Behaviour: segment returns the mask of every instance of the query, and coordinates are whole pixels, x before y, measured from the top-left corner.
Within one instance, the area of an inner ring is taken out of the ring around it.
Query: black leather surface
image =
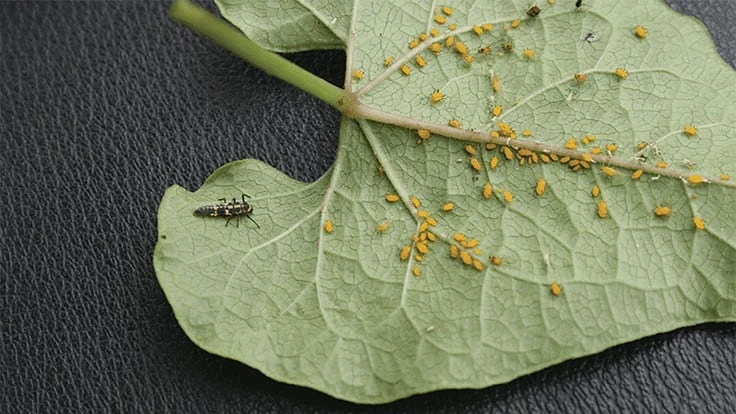
[[[331,108],[266,75],[166,19],[166,2],[4,2],[0,2],[0,303],[0,411],[7,412],[372,412],[728,412],[736,407],[736,324],[709,324],[644,339],[597,355],[563,364],[506,384],[481,390],[447,391],[418,396],[380,407],[358,406],[329,398],[318,392],[277,383],[241,364],[207,354],[191,343],[179,328],[155,278],[151,258],[156,236],[156,209],[165,188],[177,182],[193,190],[216,168],[228,161],[249,157],[259,158],[301,180],[314,180],[325,172],[334,159],[339,117]],[[736,63],[736,4],[730,1],[670,1],[706,21],[723,54],[732,64]],[[343,74],[343,52],[318,52],[291,56],[297,63],[339,85]]]

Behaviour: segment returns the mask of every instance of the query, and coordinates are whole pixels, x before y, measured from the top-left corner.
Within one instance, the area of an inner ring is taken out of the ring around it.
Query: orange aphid
[[[703,220],[700,217],[694,216],[692,219],[694,226],[699,230],[704,230],[705,228],[705,224]]]
[[[600,218],[605,218],[608,216],[608,212],[607,205],[605,201],[601,200],[598,204],[597,209],[597,213]]]

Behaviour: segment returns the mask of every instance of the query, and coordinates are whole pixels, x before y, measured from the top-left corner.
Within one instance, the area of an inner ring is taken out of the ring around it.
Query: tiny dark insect
[[[577,0],[575,4],[576,6],[576,8],[578,8],[582,6],[582,1],[584,0]]]
[[[259,228],[260,227],[250,215],[253,211],[253,207],[246,201],[247,194],[242,194],[242,201],[237,201],[234,197],[229,204],[224,198],[220,199],[221,203],[220,204],[208,205],[200,207],[195,210],[194,215],[198,216],[215,217],[223,217],[227,218],[226,227],[234,216],[237,220],[237,225],[239,228],[240,217],[244,216],[250,220]]]
[[[538,6],[534,5],[527,11],[527,15],[531,17],[535,17],[539,15],[541,11],[541,10]]]

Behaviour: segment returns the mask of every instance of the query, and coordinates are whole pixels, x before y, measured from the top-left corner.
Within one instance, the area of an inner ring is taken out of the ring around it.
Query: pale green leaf
[[[703,26],[693,19],[676,14],[659,1],[589,1],[581,11],[570,1],[540,2],[541,15],[527,19],[527,0],[475,2],[470,10],[457,3],[441,32],[454,22],[475,60],[470,66],[445,47],[438,57],[425,48],[408,49],[411,38],[432,28],[436,8],[412,2],[360,2],[355,7],[347,67],[364,71],[363,80],[348,79],[346,87],[358,92],[369,120],[342,119],[337,163],[316,183],[302,184],[257,161],[245,160],[221,167],[195,194],[173,186],[165,195],[159,211],[159,240],[154,257],[158,278],[185,332],[204,350],[244,362],[279,380],[308,386],[349,401],[379,403],[437,389],[485,387],[641,337],[707,321],[736,321],[736,188],[718,176],[736,173],[736,74],[717,54]],[[511,147],[539,141],[558,153],[570,137],[577,137],[578,151],[611,144],[619,146],[610,163],[621,166],[612,178],[600,171],[601,162],[576,172],[559,163],[524,165],[478,143],[458,139],[466,130],[443,128],[452,117],[462,121],[462,129],[488,132],[497,129],[496,120],[508,123],[520,134]],[[258,227],[246,220],[226,226],[222,219],[194,217],[195,208],[248,193]],[[415,196],[438,225],[429,228],[437,237],[419,263],[414,249],[406,262],[398,256],[424,221],[410,202]],[[478,240],[479,252],[467,249],[484,266],[481,272],[448,255],[456,232]],[[414,72],[408,77],[382,64],[387,56],[406,60]],[[415,128],[427,126],[453,137],[434,136],[420,144]],[[479,173],[470,168],[466,145],[472,145],[483,168]],[[472,25],[493,22],[492,32],[474,35]],[[696,173],[712,181],[694,186],[683,178]],[[639,162],[647,172],[636,182],[628,177]],[[234,22],[242,27],[258,24],[242,12]],[[653,211],[659,205],[670,206],[673,214],[659,218]],[[423,55],[428,64],[420,69],[407,53]],[[597,202],[606,200],[609,217],[598,217]],[[502,105],[505,111],[494,121],[489,113],[492,105]],[[633,36],[636,24],[649,29],[645,40]],[[535,187],[539,178],[546,179],[546,193],[537,196]],[[428,98],[438,88],[446,97],[434,105]],[[483,186],[490,181],[495,189],[490,199],[483,198]],[[514,51],[499,55],[505,40],[513,40]],[[662,160],[670,165],[657,176],[653,165]],[[682,132],[686,123],[698,127],[692,138]],[[621,80],[612,71],[624,66],[630,75]],[[579,137],[595,134],[596,142],[584,146]],[[494,93],[490,81],[499,75],[502,89]],[[694,215],[705,220],[705,230],[694,228]],[[515,18],[523,19],[519,28],[503,30]],[[562,287],[559,297],[549,293],[552,282]],[[487,166],[494,155],[502,160],[495,170]],[[522,49],[532,48],[538,56],[527,60]],[[295,44],[289,39],[273,48],[290,49]],[[489,255],[503,258],[500,267],[489,263]],[[572,79],[577,72],[588,74],[583,84]],[[644,151],[636,159],[638,142],[650,143]],[[510,190],[514,199],[507,203],[499,190]],[[388,204],[386,194],[398,194],[402,200]],[[476,51],[489,43],[494,51],[487,55]],[[589,194],[595,184],[602,190],[598,199]],[[323,231],[327,219],[334,223],[333,233]],[[448,200],[456,206],[451,212],[441,210]],[[375,229],[381,222],[390,224],[384,233]],[[324,22],[325,17],[316,12],[310,19]],[[273,28],[289,31],[280,21]]]

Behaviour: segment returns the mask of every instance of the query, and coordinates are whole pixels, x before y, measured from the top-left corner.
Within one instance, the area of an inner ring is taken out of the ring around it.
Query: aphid
[[[403,75],[407,76],[411,74],[412,70],[408,65],[402,65],[400,69]]]
[[[419,254],[416,254],[414,258],[416,262],[422,262],[423,260],[423,256]]]
[[[426,33],[420,33],[418,36],[419,40],[421,41],[425,41],[428,37]]]
[[[516,19],[511,22],[511,28],[515,28],[514,29],[519,27],[521,23],[521,21],[520,19]]]
[[[454,45],[456,52],[460,53],[462,55],[466,55],[468,54],[468,50],[466,45],[461,42],[456,42]]]
[[[527,130],[523,130],[522,133],[523,136],[527,137],[532,135],[532,131],[529,129],[525,129]]]
[[[460,254],[460,258],[465,265],[471,265],[473,260],[472,256],[466,251],[462,250],[464,251],[460,251],[459,256]]]
[[[439,34],[439,30],[436,28],[432,28],[429,33],[432,37],[437,37]]]
[[[665,168],[669,165],[667,164],[669,163],[662,161],[655,163],[655,167],[660,168]]]
[[[522,52],[525,58],[530,59],[536,56],[538,54],[534,50],[529,48],[525,48]]]
[[[539,196],[543,195],[546,189],[546,180],[542,178],[539,178],[536,185],[535,190],[536,194]]]
[[[626,79],[628,76],[628,71],[623,68],[619,67],[615,69],[614,73],[621,79]]]
[[[495,75],[493,77],[492,75],[491,82],[493,91],[497,93],[500,91],[501,87],[501,81],[499,76]]]
[[[425,140],[429,138],[431,135],[431,131],[430,131],[426,129],[419,129],[418,131],[417,129],[417,134],[420,138]]]
[[[472,168],[477,171],[480,171],[482,167],[480,162],[477,158],[473,157],[474,158],[470,158],[469,162]]]
[[[671,215],[672,211],[670,207],[662,205],[655,207],[654,212],[655,215],[659,217],[665,217]]]
[[[568,149],[573,150],[577,149],[577,140],[574,138],[569,138],[566,142],[564,146]]]
[[[475,259],[472,260],[472,265],[475,269],[479,271],[483,271],[484,270],[484,266],[483,265],[479,260]]]
[[[403,261],[407,260],[409,258],[411,251],[411,246],[409,245],[404,245],[400,252],[400,259]]]
[[[466,240],[466,236],[464,234],[460,233],[457,233],[453,235],[453,239],[458,242],[462,242],[462,241]]]
[[[549,156],[545,154],[541,154],[540,157],[543,163],[548,163],[550,162],[550,158]]]
[[[385,232],[388,228],[389,227],[389,223],[387,222],[385,222],[380,224],[376,227],[376,231],[380,233],[381,233]]]
[[[449,212],[453,210],[454,208],[454,204],[450,202],[447,202],[442,206],[442,210],[446,212]]]
[[[538,6],[534,5],[527,11],[527,15],[533,18],[534,17],[538,16],[541,12],[541,10]]]
[[[445,41],[445,45],[446,47],[450,47],[454,45],[455,41],[455,37],[453,36],[449,36]]]
[[[695,126],[688,124],[683,127],[683,131],[685,135],[689,136],[693,136],[697,134],[697,130]]]
[[[441,25],[446,23],[446,19],[444,16],[440,15],[436,15],[434,18],[434,21],[437,23]]]
[[[462,58],[467,64],[470,64],[474,62],[475,60],[476,59],[472,56],[468,54],[464,54],[463,53]]]
[[[608,176],[611,177],[618,174],[618,173],[614,168],[606,166],[602,166],[604,167],[601,167],[601,171]]]
[[[560,295],[562,290],[559,284],[555,282],[556,283],[551,283],[549,287],[550,291],[550,293],[554,296],[558,296]]]
[[[244,216],[250,220],[259,228],[261,228],[250,215],[253,213],[253,207],[247,202],[246,198],[249,195],[242,193],[242,199],[239,203],[234,197],[229,204],[224,198],[220,199],[221,203],[212,205],[203,206],[198,208],[194,211],[194,215],[198,216],[219,217],[227,218],[226,225],[227,226],[232,218],[236,218],[237,227],[239,227],[240,217]]]
[[[719,176],[720,179],[724,181],[728,181],[730,179],[730,175],[724,173]]]
[[[428,247],[426,243],[427,242],[417,242],[415,246],[417,250],[418,251],[423,254],[427,254],[428,252]]]
[[[602,153],[602,149],[599,147],[593,147],[592,149],[591,147],[590,153],[594,155],[600,155]]]
[[[387,201],[392,203],[397,201],[400,199],[398,195],[394,194],[389,194],[385,196],[386,201]]]
[[[432,43],[430,46],[430,51],[436,55],[440,53],[442,49],[442,47],[440,43]]]
[[[577,0],[575,4],[576,8],[580,8],[582,5],[582,1],[584,0]]]
[[[489,167],[492,169],[495,169],[498,165],[499,160],[497,156],[493,156],[490,161],[489,163]]]
[[[562,164],[566,164],[571,161],[571,157],[568,156],[564,156],[558,161]]]
[[[612,143],[608,144],[607,143],[606,148],[607,152],[611,153],[615,153],[617,151],[618,147],[616,144]]]
[[[642,142],[637,143],[636,147],[638,151],[639,150],[642,150],[646,148],[648,144],[646,142],[640,141]]]
[[[445,15],[450,16],[453,14],[453,10],[451,7],[447,6],[443,6],[442,9],[442,11]]]
[[[493,107],[491,112],[494,117],[498,117],[503,111],[503,107],[501,105],[497,105]]]
[[[419,55],[415,57],[415,62],[418,67],[422,67],[426,66],[426,61],[423,56]]]
[[[427,231],[429,224],[425,221],[421,223],[419,229],[420,235]],[[421,236],[420,239],[421,241]]]
[[[412,204],[415,208],[419,208],[421,206],[421,202],[417,197],[413,196],[410,199]]]
[[[697,174],[694,174],[687,177],[687,181],[692,184],[696,185],[702,183],[707,181],[702,176]]]
[[[504,152],[504,157],[508,160],[514,159],[513,158],[513,154],[512,150],[508,147],[507,146],[503,146],[502,149],[503,154]]]
[[[332,233],[334,229],[334,225],[332,221],[328,219],[328,220],[325,221],[324,226],[324,231],[327,233]]]
[[[420,277],[421,275],[421,270],[418,265],[414,265],[412,269],[412,274],[413,272],[414,277]]]
[[[500,133],[499,135],[498,131],[491,131],[489,134],[490,137],[496,139],[500,137]],[[496,145],[497,144],[492,144],[494,145]],[[490,145],[492,145],[491,144],[487,144]],[[494,148],[489,148],[492,149]]]
[[[508,203],[512,202],[513,198],[513,194],[508,190],[504,190],[503,192],[503,196],[506,203]]]
[[[409,49],[412,49],[418,46],[419,44],[419,39],[416,38],[411,41],[410,41],[408,45]]]
[[[638,169],[632,173],[631,178],[633,180],[637,180],[643,175],[643,171],[642,169]]]
[[[482,25],[483,30],[485,31],[489,31],[493,29],[494,25],[490,23],[486,23]]]
[[[548,4],[552,5],[556,4],[556,0],[548,0]]]
[[[593,161],[592,157],[590,154],[584,153],[583,155],[582,153],[583,162],[588,163],[589,163]],[[586,167],[584,168],[588,168],[590,167]]]
[[[483,30],[481,26],[479,25],[474,25],[472,29],[475,34],[477,35],[481,35],[483,32]]]
[[[585,145],[587,145],[595,141],[596,139],[597,138],[593,135],[588,135],[581,138],[581,142]]]
[[[361,70],[356,69],[355,71],[354,69],[352,75],[355,80],[359,80],[363,79],[364,75],[364,72]]]
[[[489,259],[490,263],[491,263],[496,266],[498,266],[502,265],[503,261],[502,258],[495,256],[490,256]]]
[[[433,233],[428,231],[427,233],[426,231],[427,237],[427,239],[433,242],[436,241],[436,235]]]
[[[470,239],[472,240],[462,242],[463,246],[464,247],[468,248],[472,248],[476,247],[479,243],[480,242],[476,239]]]
[[[598,204],[597,209],[597,215],[601,218],[605,218],[608,216],[608,212],[607,205],[605,201],[601,200]]]
[[[455,23],[453,23],[448,26],[448,29],[452,31],[456,30],[457,26]]]
[[[648,30],[644,27],[640,25],[638,25],[634,27],[633,32],[636,37],[640,39],[642,39],[646,38],[648,34]]]
[[[587,74],[583,73],[575,73],[574,76],[575,81],[580,84],[585,82],[587,79]]]
[[[428,216],[429,218],[429,212],[425,210],[419,210],[418,209],[417,214],[418,217],[426,219]]]
[[[383,64],[386,68],[387,67],[394,63],[394,58],[393,56],[389,56],[384,60]]]
[[[482,194],[484,198],[485,199],[489,199],[492,195],[492,186],[491,184],[487,182],[484,186],[483,189]]]
[[[703,220],[700,217],[694,216],[692,219],[694,226],[699,230],[704,230],[705,228],[705,224]]]
[[[445,94],[439,90],[434,90],[430,96],[430,99],[432,103],[437,103],[443,100],[445,96]]]
[[[476,150],[474,146],[469,144],[465,146],[465,150],[468,155],[474,155],[476,154]]]

